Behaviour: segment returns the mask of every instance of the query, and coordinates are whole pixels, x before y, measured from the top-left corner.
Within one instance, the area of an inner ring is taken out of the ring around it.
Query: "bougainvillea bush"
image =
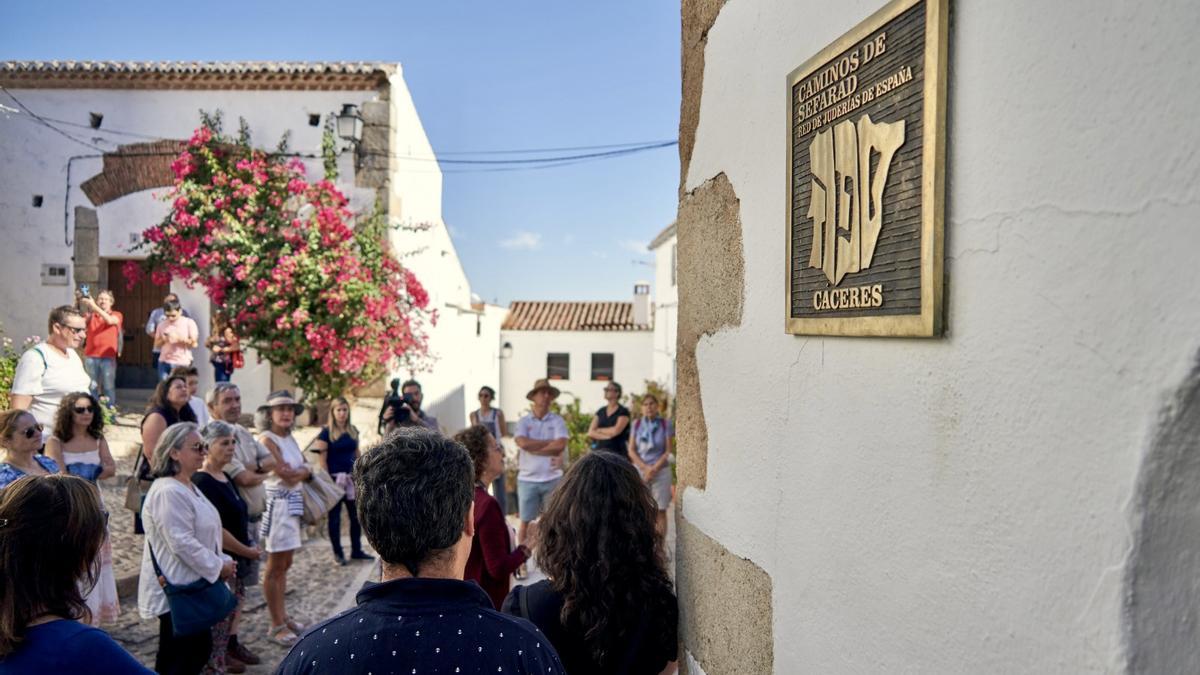
[[[247,142],[231,142],[208,125],[199,127],[172,165],[175,184],[165,197],[173,207],[162,223],[146,229],[137,248],[149,254],[145,260],[126,263],[125,274],[131,285],[147,273],[160,285],[174,278],[205,289],[215,305],[223,309],[240,337],[263,357],[287,370],[309,397],[330,398],[379,379],[393,364],[420,369],[428,355],[425,325],[436,321],[436,311],[428,310],[428,294],[414,275],[402,266],[386,244],[387,223],[379,211],[357,217],[348,207],[348,200],[330,180],[308,180],[303,162],[254,150]]]

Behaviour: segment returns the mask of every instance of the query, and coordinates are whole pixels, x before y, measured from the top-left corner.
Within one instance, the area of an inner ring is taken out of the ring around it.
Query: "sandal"
[[[272,626],[267,635],[268,641],[286,647],[292,647],[299,639],[299,637],[287,624],[278,626]]]
[[[289,616],[286,620],[286,626],[291,629],[294,633],[298,635],[302,634],[307,627],[305,624],[295,621]]]

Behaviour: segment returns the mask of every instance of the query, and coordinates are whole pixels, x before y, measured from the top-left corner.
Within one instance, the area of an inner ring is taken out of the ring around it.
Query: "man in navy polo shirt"
[[[383,562],[381,583],[368,582],[357,595],[357,607],[311,628],[291,650],[278,669],[280,674],[319,673],[475,673],[528,673],[565,675],[559,659],[546,637],[531,623],[495,611],[487,594],[476,584],[462,580],[474,533],[473,500],[474,466],[465,448],[435,432],[420,427],[404,427],[357,460],[353,473],[363,531]]]

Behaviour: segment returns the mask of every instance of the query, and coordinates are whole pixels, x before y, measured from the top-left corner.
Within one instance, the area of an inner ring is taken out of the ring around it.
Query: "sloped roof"
[[[388,76],[397,70],[397,64],[378,62],[277,62],[255,61],[238,62],[96,61],[0,61],[0,85],[13,88],[68,88],[165,89],[313,90],[375,90],[386,84]]]
[[[651,325],[634,325],[633,320],[633,302],[555,302],[515,301],[510,306],[509,312],[502,326],[502,330],[592,331],[620,331],[651,330]]]
[[[673,222],[659,233],[650,243],[647,248],[652,251],[656,249],[672,236],[674,236],[676,232],[677,224]]]

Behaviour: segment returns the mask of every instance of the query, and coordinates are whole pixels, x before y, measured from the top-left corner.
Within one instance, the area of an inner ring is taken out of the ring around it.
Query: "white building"
[[[678,321],[678,297],[676,264],[677,258],[677,245],[676,224],[672,223],[658,234],[647,247],[655,255],[654,331],[653,340],[652,379],[664,385],[667,392],[674,395],[676,391],[676,344]]]
[[[559,402],[565,405],[578,397],[585,412],[593,412],[604,404],[603,389],[608,380],[620,383],[627,394],[641,390],[652,374],[652,344],[653,336],[648,282],[635,285],[634,302],[513,302],[501,329],[499,405],[512,423],[530,407],[525,397],[536,379],[547,378],[564,393]]]
[[[683,104],[681,110],[680,290],[676,579],[680,606],[680,660],[698,673],[1200,673],[1200,300],[1200,189],[1200,130],[1194,120],[1200,97],[1196,82],[1200,4],[1193,0],[950,2],[945,142],[945,333],[931,339],[790,335],[783,329],[790,271],[785,247],[787,223],[788,74],[885,5],[884,0],[766,0],[759,2],[683,3]]]
[[[398,227],[390,233],[392,246],[428,289],[441,320],[430,331],[430,347],[437,360],[431,372],[419,373],[429,406],[450,427],[465,419],[463,390],[497,378],[498,325],[503,311],[472,304],[471,290],[441,216],[442,177],[398,63],[198,63],[0,62],[0,84],[9,94],[0,98],[0,229],[6,241],[0,269],[0,319],[7,334],[16,339],[43,333],[49,308],[71,302],[73,290],[81,284],[111,288],[126,319],[126,351],[118,367],[119,386],[145,386],[151,344],[142,329],[146,316],[166,291],[147,282],[128,291],[119,270],[142,229],[160,221],[169,207],[153,195],[172,183],[169,165],[181,142],[199,125],[198,109],[223,113],[227,133],[237,129],[239,117],[248,123],[254,145],[272,147],[286,133],[293,152],[310,156],[305,160],[310,177],[322,175],[320,151],[324,119],[350,105],[360,109],[364,124],[359,144],[343,143],[337,183],[357,211],[369,210],[379,199],[393,224],[424,227],[419,233]],[[288,380],[249,353],[246,368],[234,373],[249,406]],[[173,285],[201,329],[201,342],[207,334],[211,307],[203,292]],[[204,387],[212,382],[204,347],[194,352]]]

